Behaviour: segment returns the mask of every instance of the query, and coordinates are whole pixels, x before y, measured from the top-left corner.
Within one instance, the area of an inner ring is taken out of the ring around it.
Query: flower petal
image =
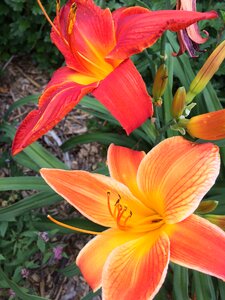
[[[105,56],[112,50],[116,43],[114,27],[112,15],[108,8],[104,10],[97,6],[96,6],[94,2],[90,0],[85,2],[77,0],[76,3],[77,4],[76,17],[71,38],[70,44],[71,48],[77,51],[90,60],[94,62],[98,61],[102,64]],[[86,23],[88,18],[88,24]]]
[[[171,246],[171,261],[186,267],[200,271],[205,273],[225,280],[225,233],[218,227],[206,220],[193,214],[192,216],[177,224],[171,226],[171,232],[169,235]]]
[[[131,149],[111,144],[108,150],[107,162],[110,174],[111,177],[124,184],[128,187],[133,194],[138,195],[139,193],[136,176],[139,165],[141,161],[145,156],[145,152],[143,151],[139,151],[131,150]]]
[[[105,231],[100,235],[92,239],[80,252],[76,260],[76,263],[80,269],[85,279],[94,291],[101,287],[102,275],[103,267],[109,254],[117,247],[126,242],[130,240],[130,236],[120,230],[110,229]]]
[[[89,0],[84,2],[77,0],[75,1],[71,1],[64,6],[61,10],[59,16],[56,17],[54,22],[58,31],[53,28],[52,30],[51,37],[53,41],[65,57],[67,65],[82,73],[97,77],[100,80],[109,74],[114,68],[112,65],[105,61],[105,57],[113,48],[116,42],[112,15],[109,9],[104,10],[95,5],[93,1]],[[76,12],[74,12],[74,2],[76,5]],[[71,12],[74,16],[71,20]]]
[[[151,99],[147,92],[146,87],[143,80],[141,76],[133,64],[130,60],[127,60],[121,64],[109,75],[103,80],[95,90],[93,94],[110,112],[119,122],[128,134],[138,127],[149,117],[153,115],[153,109]]]
[[[171,10],[153,11],[144,12],[144,10],[139,11],[135,8],[128,8],[120,11],[115,16],[115,26],[117,42],[116,47],[109,53],[107,57],[121,59],[125,59],[130,56],[141,51],[155,43],[165,30],[179,31],[196,22],[202,20],[216,18],[217,14],[215,11],[202,13],[198,12],[176,11]]]
[[[200,201],[212,186],[219,173],[220,164],[219,151],[218,147],[210,143],[198,144],[190,142],[181,137],[173,137],[163,141],[151,150],[142,161],[139,167],[137,177],[138,184],[140,188],[145,196],[145,204],[151,208],[154,208],[160,215],[164,217],[167,223],[172,223],[181,221],[195,211],[198,206]]]
[[[206,113],[204,114],[192,117],[189,121],[186,128],[189,134],[194,137],[207,140],[215,140],[224,139],[225,137],[225,109],[223,109],[218,111]]]
[[[141,299],[147,299],[151,300],[156,294],[163,283],[166,275],[169,258],[169,241],[167,235],[160,235],[156,241],[153,233],[150,233],[138,239],[132,240],[118,247],[112,251],[107,260],[103,269],[102,282],[102,290],[103,298],[108,300],[123,299],[128,299],[132,300]]]
[[[84,95],[92,91],[96,87],[98,83],[94,83],[87,85],[81,85],[71,81],[66,81],[59,84],[54,84],[58,81],[64,77],[55,75],[52,80],[47,88],[39,100],[39,105],[38,109],[30,112],[20,125],[17,131],[13,142],[12,151],[13,155],[17,154],[29,145],[47,132],[63,119],[66,114],[73,109],[73,108],[80,100]],[[66,75],[69,72],[67,68]]]
[[[196,23],[186,28],[188,35],[195,43],[200,44],[204,43],[207,41],[208,37],[204,38],[201,36],[200,31],[198,27],[197,23]],[[182,0],[181,3],[177,5],[177,9],[188,11],[197,11],[196,4],[196,0],[192,1],[190,1]],[[208,35],[206,31],[203,32],[207,35]]]
[[[127,187],[113,179],[103,175],[97,174],[93,174],[83,171],[69,171],[54,169],[41,169],[41,175],[45,180],[53,189],[86,217],[94,222],[107,227],[113,227],[117,228],[117,221],[115,216],[114,218],[110,212],[109,205],[111,206],[111,210],[114,210],[115,205],[119,198],[122,206],[126,205],[128,209],[134,212],[130,221],[135,224],[140,218],[148,215],[148,209],[140,204],[136,198],[132,195]],[[109,200],[107,194],[109,191]]]

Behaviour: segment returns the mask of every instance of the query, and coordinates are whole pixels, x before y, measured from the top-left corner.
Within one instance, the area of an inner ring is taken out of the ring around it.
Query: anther
[[[71,5],[70,9],[69,16],[68,31],[69,36],[72,33],[74,24],[75,22],[76,14],[77,6],[75,2]]]

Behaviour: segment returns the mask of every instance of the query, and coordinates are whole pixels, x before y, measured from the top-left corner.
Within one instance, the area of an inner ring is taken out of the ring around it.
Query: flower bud
[[[225,41],[223,41],[220,45],[216,47],[216,48],[208,58],[192,82],[191,82],[189,90],[187,94],[187,97],[186,102],[189,103],[193,100],[194,97],[202,91],[219,68],[221,64],[225,58]]]
[[[214,200],[204,200],[206,201],[202,201],[195,212],[196,213],[205,214],[211,212],[216,209],[217,205],[218,205],[218,201]]]
[[[164,64],[162,64],[158,69],[156,73],[156,74],[153,85],[153,98],[156,103],[157,103],[161,101],[161,96],[164,94],[168,80],[168,70],[166,65]]]
[[[172,104],[172,114],[173,118],[177,119],[178,118],[182,115],[185,105],[186,97],[186,91],[184,87],[179,87],[181,88],[178,88],[174,96]]]
[[[200,115],[195,116],[190,119],[186,126],[186,129],[189,134],[194,137],[206,140],[217,140],[224,139],[225,137],[225,109],[224,109],[213,112],[211,112]]]
[[[204,215],[204,218],[208,219],[207,220],[221,228],[223,230],[225,230],[225,216],[223,215],[216,215],[210,214],[208,215]]]

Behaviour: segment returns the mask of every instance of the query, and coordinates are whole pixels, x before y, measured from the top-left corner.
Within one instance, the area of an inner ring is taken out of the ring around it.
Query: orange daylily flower
[[[208,39],[209,34],[206,30],[202,30],[206,36],[207,37],[202,37],[199,29],[197,23],[194,23],[186,28],[179,31],[178,34],[178,39],[180,44],[180,48],[178,53],[175,55],[180,55],[187,51],[191,57],[196,57],[196,52],[202,52],[199,48],[199,44],[201,44],[205,43]],[[191,11],[196,11],[196,0],[177,0],[176,10],[180,10]]]
[[[59,10],[53,24],[50,20],[41,4],[38,0],[41,7],[52,26],[51,39],[65,57],[66,65],[55,72],[51,80],[39,100],[38,109],[29,113],[18,129],[13,143],[12,154],[17,154],[52,128],[88,93],[92,93],[110,112],[119,122],[128,134],[141,125],[147,118],[152,116],[153,112],[151,99],[147,92],[145,83],[129,57],[154,44],[165,30],[178,31],[198,21],[217,17],[216,11],[203,13],[182,11],[153,11],[140,7],[121,8],[111,13],[109,9],[102,9],[95,5],[92,0],[70,0]]]
[[[225,139],[225,109],[221,109],[223,110],[220,110],[199,115],[193,117],[189,120],[187,120],[186,129],[189,134],[194,137],[207,140],[216,140]]]
[[[107,300],[124,299],[136,300],[153,299],[159,290],[165,278],[169,261],[221,278],[225,280],[225,233],[219,228],[205,219],[193,214],[203,197],[213,185],[219,172],[220,160],[218,147],[210,143],[202,144],[196,144],[188,141],[181,137],[172,137],[160,143],[147,154],[122,147],[111,145],[108,151],[108,165],[111,177],[82,171],[68,171],[52,169],[42,169],[41,174],[47,183],[85,216],[94,222],[110,228],[102,232],[92,232],[98,235],[88,243],[79,253],[76,262],[87,281],[94,290],[102,287],[103,299]]]

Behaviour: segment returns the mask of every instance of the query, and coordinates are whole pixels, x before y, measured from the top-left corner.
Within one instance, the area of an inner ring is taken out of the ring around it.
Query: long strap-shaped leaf
[[[37,194],[28,197],[12,205],[5,208],[0,209],[0,221],[14,221],[16,217],[22,214],[30,211],[34,209],[47,206],[58,202],[62,200],[62,199],[59,195],[52,191],[50,192],[41,192]]]
[[[16,294],[19,299],[24,300],[47,300],[47,299],[42,297],[29,295],[30,294],[25,293],[16,283],[9,279],[3,271],[1,267],[0,268],[0,279],[8,284],[9,288],[11,288]]]
[[[44,168],[42,167],[49,168],[55,168],[68,169],[68,167],[48,151],[41,146],[38,142],[36,142],[31,145],[22,151],[40,168]],[[0,125],[0,130],[5,131],[8,137],[12,139],[14,138],[15,132],[15,128],[6,123]]]
[[[21,176],[19,177],[10,177],[0,178],[0,191],[20,190],[33,190],[31,189],[46,191],[50,191],[50,189],[49,187],[41,177],[29,176]]]

